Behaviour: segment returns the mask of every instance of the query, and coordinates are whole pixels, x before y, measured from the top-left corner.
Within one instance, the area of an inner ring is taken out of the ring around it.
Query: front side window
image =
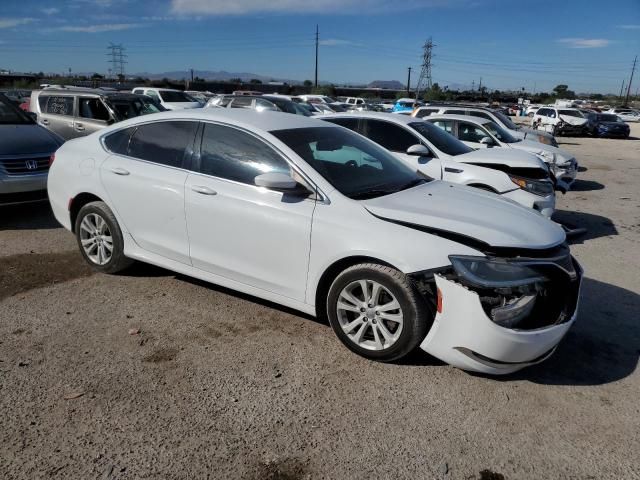
[[[500,141],[506,143],[515,143],[521,140],[514,138],[506,129],[500,127],[496,122],[488,122],[484,124],[484,127]]]
[[[108,110],[101,100],[98,98],[79,97],[79,108],[78,112],[79,116],[83,118],[104,121],[110,120],[110,115]]]
[[[518,130],[519,128],[508,116],[503,113],[499,111],[493,111],[494,114],[502,124],[502,125],[508,129],[513,130]]]
[[[291,174],[290,166],[282,156],[268,145],[249,134],[234,128],[212,124],[206,124],[202,138],[200,158],[200,173],[255,186],[255,177],[265,173],[276,172]]]
[[[139,125],[129,143],[128,156],[172,167],[182,167],[185,157],[192,147],[198,122],[182,121],[168,121]]]
[[[48,98],[46,106],[46,113],[51,114],[69,116],[73,116],[74,97],[68,96],[52,96]]]
[[[479,127],[473,124],[465,122],[460,122],[458,125],[458,138],[462,141],[474,143],[480,143],[483,137],[488,137],[489,134]]]
[[[410,132],[399,126],[392,123],[378,120],[365,119],[362,122],[361,134],[389,150],[395,152],[406,152],[409,147],[420,143],[419,139]]]
[[[383,148],[346,129],[334,127],[310,127],[269,132],[294,151],[341,193],[353,199],[372,198],[394,193],[427,181]]]
[[[432,123],[446,132],[450,134],[454,133],[453,132],[453,121],[445,120],[436,120],[432,122]]]

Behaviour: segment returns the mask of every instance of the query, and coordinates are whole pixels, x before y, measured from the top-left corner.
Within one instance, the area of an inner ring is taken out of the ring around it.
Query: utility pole
[[[410,87],[411,73],[412,67],[408,67],[408,76],[406,89],[407,93],[408,96],[410,93]]]
[[[635,69],[637,60],[637,55],[635,56],[633,65],[629,82],[627,88],[626,97],[623,105],[626,106],[628,105],[629,97]]]
[[[482,92],[482,77],[480,77],[479,83],[479,87],[478,89],[481,94]]]
[[[475,80],[472,80],[472,91],[475,91]]]
[[[315,44],[315,88],[319,87],[318,86],[318,60],[319,38],[319,27],[320,26],[316,25]]]
[[[419,99],[421,89],[427,90],[431,90],[432,86],[432,62],[431,64],[432,56],[432,51],[435,46],[432,41],[431,36],[423,46],[423,59],[421,67],[421,71],[417,85],[415,99]]]
[[[191,77],[191,83],[195,82],[194,81],[194,69],[192,68],[190,69]]]
[[[619,98],[622,99],[622,96],[625,85],[625,79],[623,79],[620,91]]]

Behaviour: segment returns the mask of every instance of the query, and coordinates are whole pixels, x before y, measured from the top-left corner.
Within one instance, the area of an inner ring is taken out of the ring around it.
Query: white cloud
[[[269,1],[259,0],[171,0],[172,12],[179,14],[230,15],[237,15],[257,13],[312,13],[333,14],[337,12],[344,13],[374,13],[442,6],[449,6],[453,4],[462,4],[469,5],[473,0],[406,0],[402,5],[392,4],[385,0],[273,0]]]
[[[75,26],[67,26],[61,27],[56,30],[60,31],[71,32],[96,33],[100,33],[105,32],[126,30],[135,28],[139,28],[144,26],[143,24],[135,23],[121,23],[117,24],[101,24],[97,25]]]
[[[360,45],[355,42],[354,42],[347,40],[331,38],[330,39],[326,39],[322,40],[319,41],[319,45],[324,46],[355,46]]]
[[[58,13],[61,11],[57,8],[53,7],[49,8],[43,8],[41,11],[46,15],[53,15]]]
[[[35,19],[30,17],[14,18],[8,18],[0,18],[0,29],[11,28],[17,26],[31,23],[35,21]]]
[[[557,40],[558,42],[566,45],[570,48],[601,48],[606,47],[612,43],[611,40],[605,39],[595,39],[573,38],[564,38]]]
[[[618,28],[625,29],[631,29],[633,30],[640,29],[640,24],[628,24],[624,25],[619,25]]]

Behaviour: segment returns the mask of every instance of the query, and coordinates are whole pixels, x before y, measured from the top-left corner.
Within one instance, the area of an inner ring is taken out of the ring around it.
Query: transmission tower
[[[109,58],[108,63],[112,64],[111,65],[111,70],[115,76],[124,76],[125,72],[125,67],[127,55],[123,53],[126,49],[121,44],[117,44],[110,43],[106,50],[110,51],[106,54]]]
[[[415,92],[416,101],[419,97],[421,90],[430,90],[432,87],[432,51],[435,45],[433,43],[430,36],[423,46],[423,50],[421,70]]]

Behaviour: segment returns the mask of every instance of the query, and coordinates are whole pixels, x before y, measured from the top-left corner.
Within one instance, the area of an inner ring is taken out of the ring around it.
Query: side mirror
[[[428,157],[433,156],[428,148],[421,144],[417,144],[409,147],[406,151],[406,155],[417,156]]]
[[[490,147],[494,145],[493,140],[489,137],[483,137],[480,141],[479,143],[488,146],[486,147]]]
[[[286,193],[299,194],[310,193],[308,189],[294,180],[290,175],[279,172],[272,172],[259,175],[255,177],[254,182],[256,186],[263,187],[272,190],[281,191]]]

